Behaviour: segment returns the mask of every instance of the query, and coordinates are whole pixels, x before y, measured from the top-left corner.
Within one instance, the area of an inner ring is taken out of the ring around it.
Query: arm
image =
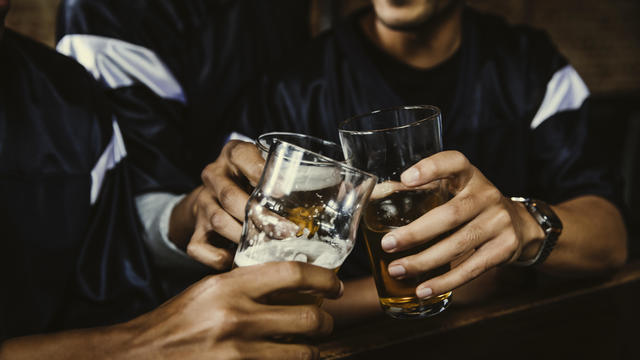
[[[373,277],[369,276],[364,278],[352,280],[345,282],[344,294],[340,299],[323,301],[323,309],[333,316],[336,327],[343,327],[362,320],[383,314],[379,301]],[[523,274],[506,268],[495,268],[486,272],[475,279],[457,288],[455,292],[455,302],[457,306],[471,304],[489,299],[499,293],[513,291],[520,288],[523,283]]]
[[[601,272],[618,268],[625,263],[627,255],[626,230],[619,210],[609,201],[597,196],[582,196],[561,203],[553,207],[554,210],[563,223],[563,232],[548,259],[540,265],[540,270],[556,275],[584,274]],[[527,248],[522,257],[532,257],[537,251],[538,243]]]
[[[197,359],[214,357],[218,359],[237,358],[292,359],[317,357],[318,349],[310,345],[296,342],[282,343],[273,339],[285,336],[296,338],[326,336],[333,329],[333,321],[330,315],[313,305],[282,306],[264,304],[261,299],[268,294],[280,291],[310,290],[331,298],[340,297],[344,287],[332,271],[310,265],[293,262],[281,262],[240,268],[227,273],[203,279],[157,309],[126,323],[108,327],[64,332],[55,334],[30,336],[7,340],[0,345],[0,359],[25,359],[38,358],[57,359],[80,358],[115,358],[120,359],[161,358]]]
[[[82,330],[69,331],[47,335],[36,335],[10,339],[0,344],[0,360],[11,359],[15,360],[41,358],[45,355],[48,359],[97,358],[126,358],[128,350],[123,345],[135,335],[131,327],[125,325],[108,327]]]
[[[446,151],[424,159],[403,173],[402,180],[405,186],[418,187],[439,179],[447,179],[453,196],[449,202],[429,212],[410,224],[392,231],[382,239],[382,248],[389,252],[400,251],[428,241],[443,233],[451,231],[451,235],[420,253],[394,261],[389,265],[390,273],[397,278],[414,276],[422,272],[453,261],[472,251],[471,255],[445,274],[424,282],[416,290],[418,296],[427,297],[449,291],[500,265],[511,263],[518,259],[525,260],[537,252],[544,235],[539,225],[525,209],[504,196],[460,152]],[[556,274],[578,274],[598,272],[622,266],[626,258],[626,233],[620,214],[611,203],[604,199],[592,196],[583,196],[563,202],[554,208],[565,226],[554,251],[541,268]]]
[[[362,319],[382,314],[381,308],[379,304],[377,292],[373,277],[369,276],[364,278],[351,280],[345,283],[344,296],[337,300],[327,300],[323,302],[323,309],[332,315],[336,321],[336,326],[344,326]]]
[[[254,187],[260,178],[265,161],[254,144],[242,141],[232,140],[225,145],[218,159],[203,170],[201,176],[203,184],[177,203],[172,212],[169,224],[169,239],[178,247],[186,250],[189,256],[206,265],[218,270],[225,270],[230,267],[233,259],[233,252],[229,244],[239,242],[245,215],[245,207],[249,197],[248,186]]]

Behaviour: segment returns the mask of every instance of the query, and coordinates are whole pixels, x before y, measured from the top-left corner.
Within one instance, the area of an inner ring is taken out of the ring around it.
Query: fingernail
[[[410,168],[401,174],[401,181],[406,184],[410,185],[416,183],[419,179],[419,171],[414,168]]]
[[[343,295],[344,291],[344,284],[341,280],[340,282],[340,287],[338,296],[341,297]]]
[[[386,235],[381,241],[381,245],[382,249],[388,252],[392,251],[396,248],[397,244],[397,242],[394,236],[392,235]]]
[[[403,266],[399,265],[393,265],[388,269],[389,271],[389,275],[393,277],[398,277],[402,276],[406,274],[406,270]]]
[[[418,288],[416,291],[417,296],[420,298],[425,298],[431,296],[433,292],[431,288],[426,287],[424,288]]]

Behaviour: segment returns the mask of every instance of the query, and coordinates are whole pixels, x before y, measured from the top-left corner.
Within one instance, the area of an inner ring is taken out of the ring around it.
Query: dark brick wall
[[[472,0],[468,2],[480,9],[501,14],[508,18],[511,22],[528,24],[548,31],[554,41],[584,78],[593,93],[605,93],[640,90],[640,25],[640,1],[634,0]]]

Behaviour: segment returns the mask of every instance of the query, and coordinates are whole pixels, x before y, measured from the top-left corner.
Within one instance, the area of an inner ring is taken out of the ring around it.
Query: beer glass
[[[394,229],[408,224],[433,208],[442,204],[447,200],[447,193],[440,181],[416,188],[406,188],[399,182],[402,172],[422,159],[442,150],[441,123],[441,114],[438,108],[431,106],[406,106],[378,111],[348,119],[339,125],[339,134],[345,158],[350,165],[373,173],[378,176],[378,182],[363,215],[363,231],[373,274],[382,308],[390,316],[396,318],[417,318],[430,316],[442,312],[448,305],[451,299],[451,292],[425,299],[418,298],[415,293],[416,286],[428,279],[442,274],[450,269],[447,265],[413,278],[398,280],[391,277],[388,272],[388,266],[393,260],[420,252],[439,241],[444,235],[430,242],[405,251],[386,253],[381,247],[381,240],[385,234]]]
[[[336,143],[318,138],[310,135],[287,132],[269,132],[261,135],[256,139],[256,144],[265,160],[269,152],[270,147],[277,141],[284,141],[291,144],[296,145],[308,150],[328,157],[335,160],[341,161],[343,158],[342,149]]]
[[[353,248],[360,217],[366,202],[377,181],[375,176],[324,156],[283,141],[276,141],[270,149],[261,178],[249,199],[246,208],[242,236],[234,260],[234,266],[246,266],[274,261],[298,261],[308,263],[337,271]],[[311,294],[275,294],[267,300],[271,303],[290,304],[320,303],[321,298]]]

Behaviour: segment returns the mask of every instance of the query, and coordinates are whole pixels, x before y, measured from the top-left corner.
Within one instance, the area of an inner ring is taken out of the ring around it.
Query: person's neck
[[[453,55],[460,46],[462,35],[462,12],[463,6],[457,6],[445,14],[441,14],[438,18],[433,20],[421,27],[402,31],[389,28],[376,17],[373,11],[362,18],[360,24],[366,36],[375,44],[384,51],[401,62],[419,69],[426,69],[434,67],[443,62]]]

